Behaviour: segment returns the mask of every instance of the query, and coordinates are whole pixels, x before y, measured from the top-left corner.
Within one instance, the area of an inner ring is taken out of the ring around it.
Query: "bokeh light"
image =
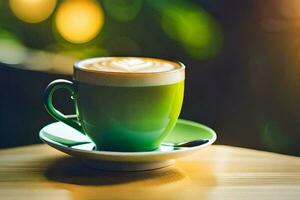
[[[162,14],[162,20],[161,22],[163,29],[169,37],[181,43],[184,48],[189,55],[195,58],[203,59],[211,57],[217,54],[221,47],[222,39],[221,30],[219,25],[215,19],[208,13],[198,6],[190,4],[171,4],[166,6],[161,10]]]
[[[71,57],[73,57],[77,59],[84,59],[92,57],[102,57],[109,56],[109,54],[106,49],[96,46],[90,46],[86,48],[82,47],[81,47],[77,49],[76,48],[60,50],[59,52],[62,54],[67,55]]]
[[[124,36],[120,36],[118,37],[110,38],[106,41],[106,45],[104,47],[109,50],[110,53],[114,55],[120,55],[124,54],[125,51],[127,53],[125,54],[129,56],[132,55],[132,56],[141,55],[142,50],[141,49],[141,48],[137,42],[131,38]]]
[[[11,64],[18,64],[22,63],[25,59],[27,55],[27,51],[26,49],[17,38],[13,34],[3,30],[0,30],[0,63]]]
[[[41,71],[50,72],[68,75],[72,75],[73,71],[73,64],[76,60],[76,58],[62,53],[53,53],[45,51],[35,50],[31,50],[30,55],[22,64],[22,65],[25,69],[37,71]],[[47,60],[47,62],[44,61]]]
[[[282,130],[282,128],[276,123],[272,121],[270,121],[266,123],[263,129],[262,138],[264,145],[270,150],[278,152],[283,152],[287,150],[292,146],[293,146],[293,142],[289,136],[289,134]]]
[[[290,1],[283,0],[279,0],[277,3],[277,8],[282,12],[280,12],[282,16],[286,19],[299,19],[300,17],[300,1],[298,0],[288,0]]]
[[[142,2],[141,0],[103,0],[103,5],[108,14],[111,16],[115,19],[121,21],[129,21],[135,18],[138,14],[141,8]]]
[[[30,23],[37,23],[42,21],[46,19],[50,16],[54,9],[56,4],[56,0],[9,0],[9,4],[12,11],[20,20]]]
[[[73,43],[84,43],[89,41],[96,37],[100,31],[104,23],[104,16],[103,11],[100,5],[96,1],[92,0],[66,0],[60,5],[58,9],[55,17],[55,21],[56,27],[60,35],[66,40]]]

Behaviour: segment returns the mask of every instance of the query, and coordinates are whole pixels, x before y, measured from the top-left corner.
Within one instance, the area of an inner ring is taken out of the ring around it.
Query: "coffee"
[[[73,85],[74,97],[78,119],[78,124],[75,128],[80,128],[95,143],[98,150],[121,151],[148,151],[156,149],[167,134],[171,132],[178,118],[182,105],[184,89],[184,66],[179,63],[160,59],[148,58],[122,57],[110,57],[108,58],[94,58],[81,61],[74,64],[74,70],[75,88]],[[62,121],[74,127],[68,119],[58,118]],[[51,114],[58,119],[57,114],[48,106]],[[71,85],[63,87],[71,89]],[[49,94],[53,88],[47,89]]]
[[[103,58],[97,58],[92,60],[88,60],[84,62],[83,61],[79,67],[79,68],[94,71],[116,72],[137,73],[143,73],[162,72],[180,68],[180,66],[178,63],[160,59],[150,58],[127,57],[105,57]]]
[[[175,62],[160,59],[150,58],[122,57],[111,57],[105,58],[96,58],[84,60],[79,63],[75,63],[74,68],[74,75],[75,79],[81,82],[99,85],[117,86],[128,87],[133,86],[137,87],[146,86],[152,86],[172,84],[184,80],[184,68],[182,64]]]

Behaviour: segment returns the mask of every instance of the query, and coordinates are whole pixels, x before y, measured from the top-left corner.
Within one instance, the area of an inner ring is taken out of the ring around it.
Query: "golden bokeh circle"
[[[66,40],[73,43],[84,43],[89,41],[96,37],[100,31],[104,23],[104,16],[102,8],[96,1],[92,0],[65,0],[58,8],[55,18],[55,23],[57,30],[62,37]]]
[[[30,23],[37,23],[43,21],[49,17],[52,13],[56,5],[57,0],[9,0],[9,2],[10,8],[17,18],[18,18],[23,21]]]

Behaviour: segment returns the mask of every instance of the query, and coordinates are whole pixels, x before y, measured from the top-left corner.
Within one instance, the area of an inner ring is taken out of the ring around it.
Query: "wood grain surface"
[[[109,200],[129,199],[133,200],[138,199],[179,199],[199,199],[203,200],[224,199],[300,199],[300,158],[248,149],[226,146],[214,145],[182,159],[176,161],[176,165],[166,168],[157,170],[140,172],[111,172],[95,170],[84,166],[79,160],[63,154],[45,145],[35,145],[24,147],[0,150],[0,200],[22,199],[39,200],[66,200],[70,199],[79,200],[91,200],[102,199]]]

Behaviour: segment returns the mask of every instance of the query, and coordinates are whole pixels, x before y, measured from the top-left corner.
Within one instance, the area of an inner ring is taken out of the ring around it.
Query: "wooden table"
[[[199,199],[203,200],[210,199],[228,199],[232,200],[239,199],[300,199],[300,158],[265,152],[235,147],[214,145],[188,157],[178,160],[174,166],[158,170],[139,172],[105,172],[87,168],[78,160],[63,154],[45,145],[34,145],[26,147],[8,149],[0,151],[0,199],[19,199],[58,200],[73,199],[77,200],[112,199],[176,199],[180,200],[187,199]]]

